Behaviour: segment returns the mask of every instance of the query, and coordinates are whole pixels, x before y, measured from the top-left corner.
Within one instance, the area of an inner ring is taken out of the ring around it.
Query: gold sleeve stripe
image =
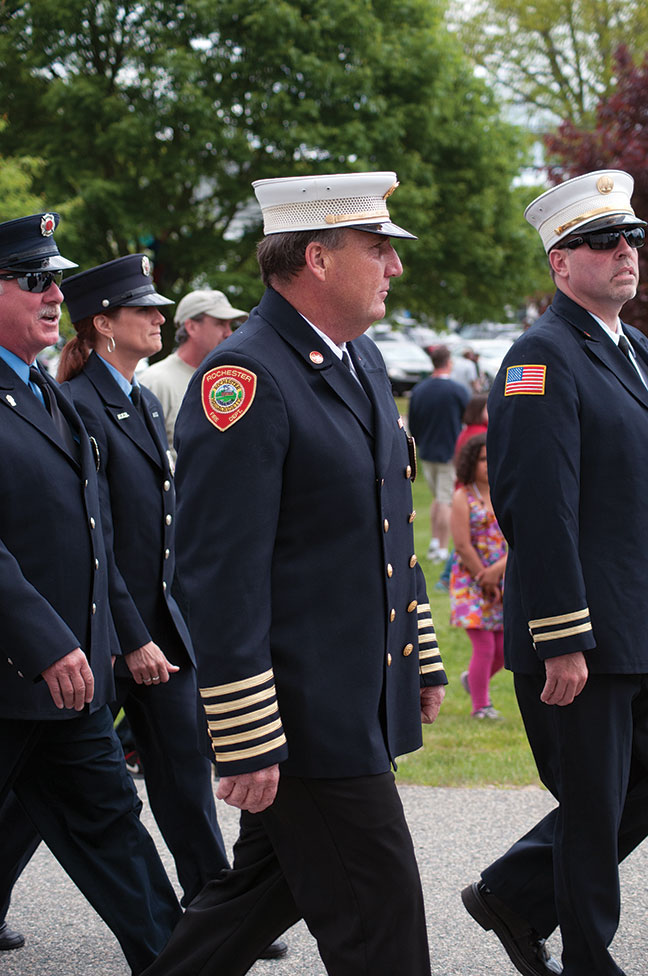
[[[257,746],[247,749],[238,750],[230,752],[219,753],[214,750],[217,760],[224,763],[230,761],[241,760],[256,757],[272,751],[278,748],[286,743],[286,737],[282,732],[282,735],[275,739]]]
[[[421,665],[419,669],[420,674],[430,673],[443,670],[443,665],[441,661],[433,663]]]
[[[583,633],[592,630],[592,626],[589,622],[584,624],[572,627],[546,633],[536,634],[533,635],[533,640],[535,643],[544,641],[553,640],[574,635],[579,633]]]
[[[430,603],[423,604],[418,604],[417,609],[418,614],[420,615],[423,613],[431,613]]]
[[[438,657],[441,661],[441,653],[438,647],[430,647],[426,648],[419,648],[419,658],[429,658]]]
[[[246,679],[207,688],[201,689],[202,696],[216,697],[251,688],[273,679],[273,670],[271,669],[264,672]]]
[[[214,748],[229,745],[235,745],[241,743],[259,739],[271,733],[281,729],[281,721],[279,717],[275,721],[266,725],[247,731],[228,736],[212,736],[212,743]]]
[[[419,634],[418,640],[419,644],[432,643],[437,643],[437,638],[434,631],[430,634]]]
[[[529,621],[529,627],[532,628],[550,626],[573,622],[589,616],[589,609],[587,608],[575,612],[544,618]]]
[[[203,706],[207,714],[228,713],[243,708],[254,705],[269,698],[274,697],[276,693],[274,686],[256,693],[242,698],[216,703],[207,703],[203,702]],[[201,688],[201,697],[205,697],[204,690]]]
[[[276,701],[266,707],[241,714],[237,713],[235,716],[225,719],[208,721],[210,729],[216,731],[249,724],[256,721],[277,713],[278,709]]]

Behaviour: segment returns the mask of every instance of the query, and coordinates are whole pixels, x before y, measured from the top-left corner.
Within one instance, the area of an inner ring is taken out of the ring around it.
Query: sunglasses
[[[63,271],[39,271],[41,272],[7,273],[0,273],[0,280],[16,280],[20,289],[24,291],[35,293],[44,293],[54,282],[58,287],[63,281]]]
[[[631,248],[638,248],[643,246],[645,242],[645,227],[636,227],[624,230],[597,231],[584,234],[560,245],[559,248],[575,249],[586,243],[591,250],[614,250],[618,245],[622,235],[625,240]]]

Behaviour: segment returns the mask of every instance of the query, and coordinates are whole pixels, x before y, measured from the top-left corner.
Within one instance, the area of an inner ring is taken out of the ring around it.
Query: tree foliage
[[[43,160],[31,157],[22,157],[14,158],[0,156],[0,222],[16,219],[34,212],[38,212],[43,206],[43,199],[32,191],[33,183],[43,169]],[[0,136],[8,124],[0,120]]]
[[[525,0],[477,0],[469,5],[456,0],[453,9],[461,40],[470,55],[503,90],[509,92],[513,100],[541,113],[541,118],[568,119],[578,125],[587,125],[597,103],[611,94],[615,83],[614,52],[621,43],[626,43],[631,51],[641,56],[648,47],[648,8],[642,0],[538,0],[530,4]]]
[[[125,0],[119,4],[96,0],[34,0],[19,4],[6,1],[0,6],[0,100],[10,124],[0,135],[0,152],[40,156],[46,161],[36,185],[50,207],[67,212],[58,239],[83,268],[133,250],[149,249],[154,257],[158,287],[171,296],[207,282],[228,292],[237,305],[249,308],[261,294],[253,248],[260,235],[260,214],[251,192],[250,181],[264,177],[368,169],[396,169],[403,186],[390,201],[393,217],[421,238],[400,248],[407,271],[395,294],[402,305],[439,321],[449,314],[465,321],[500,315],[505,304],[519,302],[541,274],[533,237],[520,215],[519,192],[511,189],[526,149],[521,132],[501,119],[499,107],[445,27],[442,0],[222,0]]]
[[[632,201],[635,212],[640,218],[648,220],[648,171],[646,167],[648,156],[648,54],[640,65],[635,65],[626,47],[621,45],[614,57],[615,74],[618,80],[613,94],[601,101],[596,110],[596,128],[583,130],[567,120],[562,123],[555,134],[546,136],[545,142],[551,160],[550,175],[554,183],[598,169],[610,168],[625,170],[633,176],[635,183]],[[648,334],[648,254],[645,248],[639,251],[640,276],[645,280],[639,287],[637,297],[623,309],[623,318]]]

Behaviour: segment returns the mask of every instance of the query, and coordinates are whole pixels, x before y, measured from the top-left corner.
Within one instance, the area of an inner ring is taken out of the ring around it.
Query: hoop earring
[[[109,354],[114,353],[116,346],[115,340],[113,336],[109,336],[107,340],[107,351]]]

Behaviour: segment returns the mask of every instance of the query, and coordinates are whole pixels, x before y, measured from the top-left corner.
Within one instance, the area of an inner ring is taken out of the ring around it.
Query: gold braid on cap
[[[349,214],[330,214],[325,216],[326,223],[333,224],[350,221],[358,221],[372,219],[389,219],[389,214],[386,207],[380,210],[360,212]]]
[[[617,208],[607,207],[602,207],[586,212],[558,227],[554,228],[554,234],[561,235],[574,226],[580,223],[605,213],[612,213],[627,214],[635,216],[634,212],[631,208],[621,211]]]

